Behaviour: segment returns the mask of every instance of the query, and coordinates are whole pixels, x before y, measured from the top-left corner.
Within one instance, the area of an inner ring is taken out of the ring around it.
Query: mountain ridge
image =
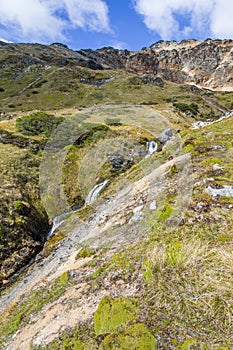
[[[77,51],[69,49],[66,45],[58,43],[54,43],[50,45],[32,44],[8,44],[0,41],[0,46],[3,51],[5,50],[6,58],[2,59],[1,68],[5,68],[6,62],[13,61],[15,53],[19,55],[18,70],[27,69],[33,65],[38,65],[42,64],[45,68],[52,63],[60,66],[75,65],[96,70],[97,69],[123,70],[138,74],[155,75],[171,82],[192,84],[215,90],[229,91],[233,91],[232,85],[233,79],[232,73],[233,69],[233,41],[229,39],[223,40],[218,39],[216,40],[207,39],[203,41],[189,40],[184,40],[180,42],[170,41],[159,41],[153,44],[149,48],[144,47],[139,51],[119,50],[112,47],[104,47],[96,50],[88,49],[82,49]]]

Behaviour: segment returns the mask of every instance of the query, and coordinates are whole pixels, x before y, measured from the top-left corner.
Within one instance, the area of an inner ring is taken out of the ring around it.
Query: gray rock
[[[164,82],[163,81],[160,77],[156,77],[148,75],[147,75],[140,77],[141,82],[143,82],[145,84],[151,84],[159,87],[163,87],[164,86]]]
[[[160,143],[164,144],[169,140],[172,138],[173,134],[173,133],[172,129],[169,128],[162,131],[162,132],[157,138]]]
[[[221,188],[213,188],[209,186],[208,187],[206,190],[210,195],[214,197],[219,196],[233,197],[233,186],[230,186],[226,185]]]
[[[213,165],[213,170],[217,171],[218,170],[222,170],[223,169],[220,165],[216,163],[216,164]]]
[[[109,159],[111,167],[112,170],[115,171],[124,170],[128,168],[133,163],[133,159],[132,158],[128,159],[130,158],[127,159],[122,156],[118,154],[111,154],[113,155],[109,155]]]
[[[151,202],[149,208],[151,211],[155,211],[157,208],[157,204],[155,200]]]

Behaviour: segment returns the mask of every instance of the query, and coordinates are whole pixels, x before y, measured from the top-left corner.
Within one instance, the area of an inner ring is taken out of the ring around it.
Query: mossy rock
[[[146,327],[142,324],[135,324],[127,327],[123,330],[110,335],[106,336],[99,348],[99,350],[118,350],[116,349],[123,350],[155,350],[156,346],[156,340]]]
[[[121,297],[123,298],[112,299],[107,297],[102,300],[101,301],[96,312],[94,316],[94,327],[96,335],[98,335],[110,332],[123,325],[129,321],[136,319],[136,313],[137,303],[135,299],[131,298],[127,298]]]

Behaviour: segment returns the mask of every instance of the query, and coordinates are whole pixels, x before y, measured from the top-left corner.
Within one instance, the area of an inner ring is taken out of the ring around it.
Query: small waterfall
[[[103,189],[109,181],[109,179],[108,179],[103,182],[94,186],[94,187],[88,194],[86,198],[85,203],[86,206],[91,204],[92,202],[96,200]]]
[[[52,235],[55,231],[55,230],[61,226],[61,225],[66,219],[69,215],[73,213],[74,212],[67,212],[53,218],[55,219],[52,220],[53,224],[53,225],[50,231],[48,232],[47,239],[52,236]]]
[[[150,141],[146,143],[146,147],[148,152],[147,157],[148,157],[154,153],[158,150],[158,144],[154,141]]]

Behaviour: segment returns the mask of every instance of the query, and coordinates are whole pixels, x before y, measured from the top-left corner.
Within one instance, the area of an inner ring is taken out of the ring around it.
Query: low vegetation
[[[180,102],[176,102],[178,103],[173,103],[173,106],[180,110],[180,111],[185,112],[190,112],[194,115],[197,115],[198,111],[198,105],[195,103],[188,104]]]
[[[25,135],[31,136],[43,134],[44,136],[49,137],[54,129],[65,119],[61,117],[59,117],[59,118],[52,115],[50,115],[44,112],[35,112],[30,114],[23,117],[17,119],[16,122],[16,127],[18,131]]]

